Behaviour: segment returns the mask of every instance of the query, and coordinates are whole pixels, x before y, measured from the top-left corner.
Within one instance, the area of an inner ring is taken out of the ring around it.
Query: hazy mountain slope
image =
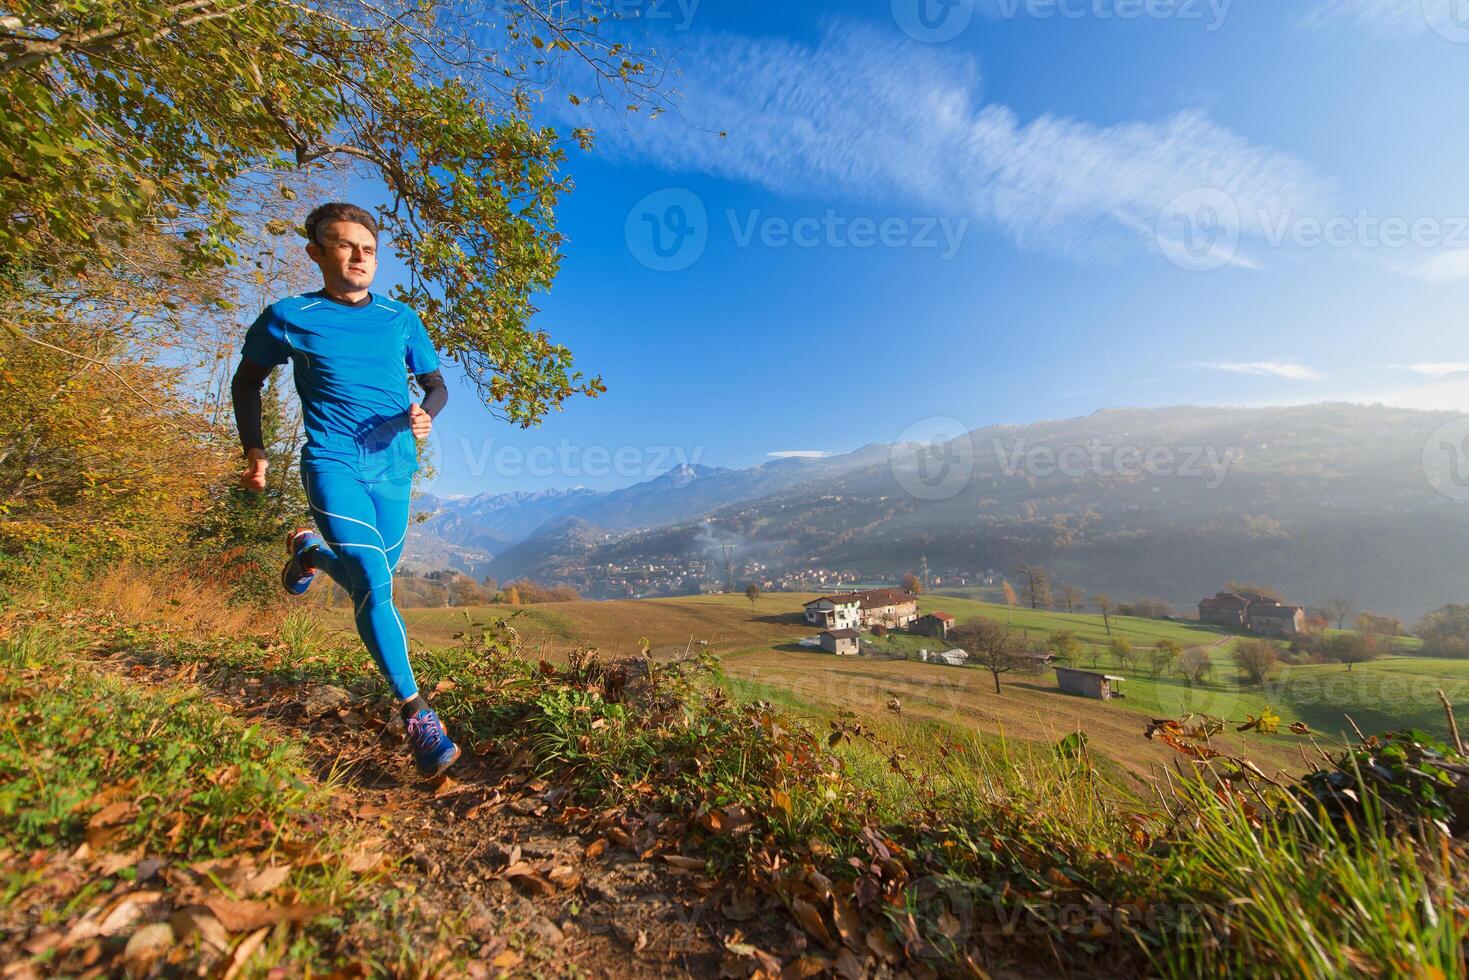
[[[787,489],[807,480],[827,478],[887,459],[887,446],[869,446],[851,453],[819,459],[781,459],[743,470],[684,464],[640,484],[613,491],[594,491],[583,488],[535,492],[487,493],[464,499],[449,499],[426,496],[415,502],[415,508],[433,516],[414,528],[410,537],[422,534],[452,545],[497,554],[529,538],[543,525],[565,517],[576,517],[610,531],[650,528],[691,520],[720,507]]]
[[[606,538],[606,532],[577,517],[560,517],[544,525],[531,537],[510,547],[489,564],[488,571],[502,584],[518,578],[532,577],[547,582],[564,581],[580,569],[584,561]]]
[[[1104,411],[1082,418],[978,430],[949,449],[950,472],[973,465],[967,479],[945,483],[941,464],[906,446],[880,462],[713,511],[713,522],[662,530],[600,545],[584,562],[665,560],[694,555],[709,559],[718,543],[734,542],[741,558],[776,568],[826,565],[890,574],[914,567],[924,553],[933,568],[1008,570],[1023,562],[1043,563],[1062,579],[1127,598],[1150,593],[1186,607],[1230,578],[1265,580],[1305,604],[1342,594],[1378,611],[1411,617],[1436,604],[1469,599],[1469,506],[1436,493],[1423,475],[1422,456],[1430,435],[1453,415],[1385,407],[1337,404],[1263,409],[1175,408]]]

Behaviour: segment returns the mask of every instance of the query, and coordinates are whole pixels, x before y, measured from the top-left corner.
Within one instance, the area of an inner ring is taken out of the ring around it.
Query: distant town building
[[[1299,606],[1284,604],[1272,599],[1229,592],[1219,592],[1215,596],[1203,599],[1198,605],[1200,622],[1247,630],[1273,636],[1288,636],[1305,630],[1305,611]]]
[[[859,653],[860,645],[860,635],[857,630],[848,628],[823,630],[819,635],[820,645],[823,650],[839,656],[851,655],[855,656]]]
[[[917,598],[899,589],[878,589],[825,596],[804,604],[807,623],[828,628],[846,628],[867,629],[879,625],[894,628],[908,627],[918,619]]]
[[[942,639],[947,638],[948,633],[954,622],[954,616],[944,612],[935,612],[919,617],[912,626],[913,631],[919,634]]]
[[[1200,623],[1242,628],[1246,625],[1246,614],[1251,600],[1245,596],[1221,591],[1213,597],[1202,599],[1198,605]]]
[[[1248,611],[1248,627],[1251,631],[1273,636],[1290,636],[1305,631],[1305,615],[1302,607],[1266,601],[1258,601],[1251,604]]]
[[[828,628],[847,629],[855,629],[861,626],[860,609],[860,600],[854,596],[826,596],[804,604],[805,616],[808,623]]]
[[[1108,700],[1114,697],[1122,697],[1119,687],[1124,678],[1090,671],[1064,667],[1055,667],[1059,689],[1064,693],[1102,700]]]

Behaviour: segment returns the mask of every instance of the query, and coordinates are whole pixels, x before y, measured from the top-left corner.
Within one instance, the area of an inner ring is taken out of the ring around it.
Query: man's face
[[[308,254],[321,269],[325,286],[329,289],[366,289],[372,282],[377,268],[376,239],[366,227],[354,222],[339,220],[326,223],[316,229],[317,242],[309,243],[306,247]]]

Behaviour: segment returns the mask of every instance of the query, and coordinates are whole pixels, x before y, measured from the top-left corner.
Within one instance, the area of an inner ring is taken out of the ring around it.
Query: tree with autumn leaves
[[[603,383],[574,369],[571,352],[534,324],[536,296],[555,279],[563,242],[554,213],[572,183],[564,167],[569,147],[590,147],[590,129],[559,132],[538,122],[532,108],[554,90],[577,104],[590,100],[653,114],[663,109],[648,62],[608,35],[597,12],[538,0],[513,0],[490,9],[448,2],[370,4],[359,0],[165,0],[70,4],[22,0],[0,16],[0,200],[7,218],[0,232],[0,442],[0,534],[35,539],[40,527],[118,537],[132,514],[139,520],[197,506],[190,494],[235,447],[208,386],[221,351],[232,352],[242,308],[238,286],[274,284],[259,256],[300,251],[299,225],[312,202],[302,191],[359,177],[386,189],[376,215],[407,276],[395,296],[418,309],[439,351],[458,363],[493,415],[526,427],[576,395],[596,396]],[[279,523],[292,504],[285,500],[270,519]]]

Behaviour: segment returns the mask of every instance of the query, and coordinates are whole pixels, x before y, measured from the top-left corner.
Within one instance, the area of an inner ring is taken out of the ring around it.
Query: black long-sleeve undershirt
[[[236,424],[243,450],[264,449],[262,430],[262,408],[261,391],[273,368],[258,364],[243,356],[230,384]],[[447,402],[448,392],[440,370],[415,375],[415,379],[424,393],[420,407],[435,419]]]

